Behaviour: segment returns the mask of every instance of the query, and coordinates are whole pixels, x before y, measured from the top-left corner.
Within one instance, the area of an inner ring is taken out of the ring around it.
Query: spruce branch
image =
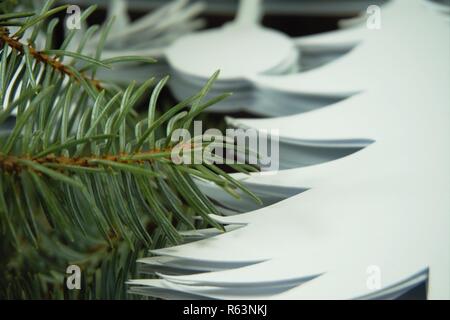
[[[34,59],[39,62],[48,65],[54,69],[65,75],[78,81],[79,80],[71,67],[65,65],[61,62],[54,56],[52,57],[45,53],[40,51],[36,50],[31,43],[26,45],[20,42],[18,38],[11,37],[7,28],[0,27],[0,44],[4,44],[8,45],[12,49],[17,51],[23,55],[25,54],[33,56]],[[87,77],[84,73],[80,73],[84,80],[90,82],[99,91],[103,89],[102,85],[98,80]],[[92,62],[92,58],[88,60]],[[79,54],[77,57],[81,57]]]
[[[38,104],[31,100],[28,108],[18,116],[16,126],[1,148],[0,163],[5,185],[13,184],[19,191],[28,188],[35,191],[28,195],[32,202],[46,209],[50,222],[60,221],[61,226],[79,227],[83,230],[82,216],[70,221],[58,205],[48,203],[48,199],[57,198],[66,207],[71,209],[71,214],[76,217],[83,211],[87,211],[96,221],[99,230],[108,241],[111,230],[115,235],[120,228],[127,227],[126,235],[130,232],[143,243],[151,243],[151,239],[140,222],[136,217],[134,212],[154,212],[153,219],[163,230],[172,243],[179,243],[181,239],[171,222],[171,216],[175,215],[187,224],[193,225],[182,213],[182,208],[173,202],[165,205],[159,199],[165,197],[181,198],[190,205],[196,208],[203,219],[212,225],[221,228],[219,224],[209,218],[209,214],[218,212],[210,200],[201,194],[189,174],[170,161],[171,138],[163,137],[156,141],[157,149],[143,149],[146,139],[161,125],[177,116],[176,112],[187,106],[189,101],[195,103],[206,95],[207,89],[172,108],[159,118],[149,123],[149,127],[142,134],[127,127],[127,114],[133,109],[129,97],[133,96],[133,84],[124,93],[120,108],[105,117],[101,121],[92,114],[92,109],[88,108],[81,115],[79,128],[74,136],[62,141],[57,134],[48,134],[55,139],[44,144],[41,138],[36,134],[39,130],[39,120],[33,112]],[[229,187],[240,185],[217,168],[205,164],[202,168],[217,182]],[[106,216],[106,210],[101,208],[105,196],[111,202],[121,202],[114,210],[114,218]],[[32,227],[33,222],[26,219],[21,222],[30,240],[34,241],[38,236]],[[86,204],[84,209],[74,205],[71,197]],[[61,113],[59,108],[48,110],[50,118],[54,118],[53,112]],[[71,115],[63,119],[62,127],[67,127]],[[182,128],[191,117],[186,117],[178,125]],[[40,102],[43,98],[42,92],[35,97]],[[31,148],[27,147],[34,137],[37,137]],[[4,207],[5,216],[8,217],[9,208]],[[166,194],[159,194],[163,184]],[[103,132],[99,135],[90,135],[94,131]],[[14,209],[23,210],[17,203]],[[7,203],[13,200],[6,198],[3,202]],[[34,121],[36,126],[26,126]],[[10,230],[12,234],[16,234],[16,230]],[[34,195],[41,193],[40,198]],[[206,105],[212,104],[207,100]]]
[[[47,1],[39,13],[6,12],[0,16],[0,37],[1,41],[0,64],[0,125],[9,118],[15,118],[15,124],[11,131],[0,134],[0,271],[0,296],[19,298],[69,298],[71,294],[63,290],[64,270],[68,263],[80,263],[86,270],[84,286],[89,289],[76,297],[92,298],[101,297],[112,298],[125,297],[124,282],[133,271],[135,258],[146,249],[181,243],[183,238],[178,231],[200,227],[212,226],[222,229],[221,225],[210,218],[210,214],[220,214],[213,202],[200,191],[194,179],[202,179],[216,184],[236,197],[238,188],[256,199],[252,192],[214,164],[175,164],[170,158],[176,142],[171,138],[177,128],[189,129],[194,119],[206,108],[226,98],[226,94],[204,101],[219,72],[214,74],[201,91],[178,103],[161,115],[159,97],[168,80],[167,76],[160,80],[150,79],[139,86],[132,82],[126,89],[108,87],[94,80],[96,69],[120,62],[135,61],[151,63],[150,57],[123,57],[101,60],[102,45],[107,37],[112,21],[105,26],[97,52],[92,56],[83,53],[83,44],[79,45],[76,53],[66,50],[73,38],[74,32],[69,33],[60,48],[53,46],[53,32],[58,20],[53,20],[45,26],[47,18],[62,8],[50,9],[54,1]],[[141,115],[134,109],[143,96],[150,96],[147,114]],[[46,26],[45,50],[39,51],[33,43]],[[246,165],[229,165],[235,171],[247,173],[255,169]],[[90,6],[80,18],[84,21],[95,9]],[[17,24],[21,26],[12,37],[8,30]],[[27,45],[20,40],[27,32],[31,34]],[[227,149],[240,152],[231,144],[223,144]],[[200,150],[205,150],[212,143],[201,143]],[[74,58],[70,63],[63,63],[64,56]],[[192,152],[194,147],[189,141],[187,151]],[[16,270],[29,270],[22,274]]]

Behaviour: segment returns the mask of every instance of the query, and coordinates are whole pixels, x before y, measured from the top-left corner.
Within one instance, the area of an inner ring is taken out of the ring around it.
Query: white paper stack
[[[257,23],[261,15],[260,1],[243,2],[254,9],[247,12],[257,17],[247,23],[239,19],[246,14],[243,5],[239,8],[237,20],[217,29],[196,32],[175,41],[166,51],[166,57],[172,69],[173,77],[171,87],[176,97],[181,100],[192,92],[198,91],[215,70],[220,69],[222,73],[210,96],[229,91],[234,93],[232,97],[208,109],[210,111],[227,113],[239,111],[245,111],[264,116],[286,116],[313,110],[339,101],[355,93],[354,91],[332,90],[312,90],[308,78],[318,74],[321,80],[321,67],[352,51],[356,47],[364,42],[366,34],[370,32],[365,23],[343,30],[299,38],[291,38],[277,31],[265,28]],[[394,2],[383,7],[383,19],[394,19],[397,14],[401,14],[402,7]],[[306,87],[303,90],[299,83],[305,83]]]
[[[255,74],[264,74],[281,75],[296,72],[298,68],[299,52],[289,37],[277,31],[264,28],[259,25],[261,14],[259,1],[242,1],[236,20],[220,28],[197,32],[181,38],[168,48],[166,55],[174,75],[171,86],[175,96],[181,99],[188,93],[199,91],[207,80],[217,69],[221,69],[221,74],[210,94],[212,96],[228,91],[233,92],[233,97],[213,107],[212,111],[229,112],[249,109],[256,101],[260,100],[259,94],[255,89],[250,77]],[[266,106],[260,108],[257,112],[265,114],[264,110],[270,107],[270,103],[263,102]],[[247,20],[247,15],[251,17]]]
[[[433,8],[421,0],[397,0],[391,3],[401,9],[388,19],[384,16],[380,29],[365,33],[363,41],[348,54],[325,66],[310,72],[296,74],[287,80],[281,76],[275,81],[269,76],[257,76],[259,86],[295,94],[313,93],[325,96],[349,94],[350,98],[317,110],[293,116],[264,119],[230,119],[232,125],[262,130],[279,129],[281,142],[292,147],[292,154],[286,157],[280,150],[281,164],[289,161],[290,170],[282,170],[272,175],[254,174],[241,180],[265,198],[266,206],[259,208],[224,197],[210,185],[201,185],[211,198],[218,199],[229,216],[212,216],[231,230],[220,234],[208,229],[189,234],[190,240],[203,238],[180,246],[152,251],[153,257],[140,260],[146,273],[156,272],[160,279],[130,280],[130,292],[171,299],[394,299],[426,281],[428,299],[450,299],[450,197],[450,94],[450,28],[447,12]],[[344,157],[337,153],[332,157],[325,151],[349,148],[357,151]],[[322,150],[328,156],[313,158],[317,153],[302,146],[313,146]],[[308,164],[293,158],[298,149],[297,158],[310,157]]]

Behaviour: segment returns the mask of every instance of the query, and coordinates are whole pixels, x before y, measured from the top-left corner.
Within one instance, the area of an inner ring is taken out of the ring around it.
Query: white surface
[[[267,72],[283,62],[289,55],[293,47],[289,38],[277,31],[258,27],[244,27],[232,24],[219,29],[213,29],[195,33],[177,40],[167,51],[167,58],[171,66],[176,70],[194,77],[207,78],[218,69],[222,70],[220,80],[244,79],[248,74]]]
[[[168,62],[175,72],[184,77],[184,82],[172,81],[171,86],[175,96],[181,99],[185,96],[186,89],[199,90],[208,77],[217,69],[221,69],[221,75],[214,87],[221,88],[227,83],[227,90],[235,91],[235,96],[231,99],[213,107],[209,111],[223,112],[246,111],[265,116],[290,115],[322,107],[324,100],[346,98],[371,86],[373,82],[379,81],[378,77],[372,77],[372,73],[379,71],[378,65],[367,67],[366,57],[374,48],[366,40],[379,30],[368,30],[365,20],[353,28],[293,39],[273,30],[265,29],[252,23],[257,13],[253,13],[249,19],[250,23],[238,23],[245,14],[238,12],[238,20],[221,28],[194,33],[178,40],[167,50]],[[358,47],[340,59],[319,68],[305,72],[300,72],[299,55],[303,52],[308,53],[310,57],[319,54],[323,56],[331,53],[331,57],[346,53],[356,46]],[[395,24],[395,18],[404,9],[402,3],[394,1],[382,7],[382,22],[388,24]],[[348,73],[349,64],[361,66],[352,74]],[[337,74],[334,78],[324,78],[329,74]],[[244,2],[250,7],[253,2]],[[246,8],[242,5],[241,10]]]
[[[143,292],[167,298],[189,297],[194,298],[247,299],[378,298],[394,297],[420,282],[429,274],[428,299],[450,299],[450,142],[450,72],[450,28],[442,16],[427,10],[416,0],[398,0],[404,7],[404,12],[391,22],[384,24],[380,33],[372,33],[366,42],[365,56],[344,57],[345,68],[330,67],[324,70],[314,83],[319,87],[319,78],[327,90],[362,90],[360,95],[330,107],[293,117],[267,120],[234,120],[242,125],[265,129],[278,128],[282,137],[304,141],[337,141],[366,138],[375,141],[364,150],[338,160],[315,166],[282,171],[272,176],[255,175],[246,181],[257,184],[303,187],[309,190],[267,207],[244,214],[218,218],[222,223],[245,224],[242,228],[203,240],[171,248],[156,250],[155,254],[214,265],[244,263],[249,266],[193,275],[163,276],[163,280],[136,280],[133,284],[144,285]],[[374,265],[380,268],[381,289],[372,289],[367,286],[367,268]],[[307,78],[297,86],[309,86]]]

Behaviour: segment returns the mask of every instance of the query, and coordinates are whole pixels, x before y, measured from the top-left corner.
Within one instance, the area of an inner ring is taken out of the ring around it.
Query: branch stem
[[[28,48],[29,54],[35,58],[39,62],[50,66],[54,69],[65,75],[69,76],[77,81],[80,81],[75,74],[71,71],[69,67],[60,62],[56,57],[52,57],[37,50],[30,44],[26,45],[20,42],[19,39],[9,36],[8,30],[5,28],[0,28],[0,43],[6,43],[10,48],[19,52],[22,54],[25,54],[25,46],[29,47]],[[84,79],[89,82],[100,92],[103,88],[99,80],[89,78],[85,74],[80,74]]]

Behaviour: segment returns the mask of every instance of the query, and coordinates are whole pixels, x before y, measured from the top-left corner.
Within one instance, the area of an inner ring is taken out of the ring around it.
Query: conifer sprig
[[[144,249],[183,242],[179,230],[209,225],[223,228],[208,216],[218,213],[214,203],[197,188],[194,177],[212,181],[235,196],[234,190],[239,188],[252,195],[244,186],[213,164],[177,165],[171,161],[170,153],[175,143],[171,136],[176,128],[189,128],[194,118],[204,109],[228,96],[227,94],[203,101],[219,73],[214,74],[201,91],[168,109],[166,113],[159,116],[158,103],[160,93],[169,78],[156,82],[153,78],[140,85],[132,83],[125,89],[101,84],[94,77],[97,68],[123,61],[153,62],[150,57],[121,57],[101,61],[101,43],[94,57],[83,53],[83,45],[79,44],[77,53],[65,50],[74,35],[70,32],[61,46],[55,47],[53,33],[59,19],[47,20],[65,7],[52,8],[53,0],[45,3],[39,14],[8,12],[0,15],[0,37],[2,45],[0,55],[0,125],[8,119],[15,118],[15,124],[11,131],[0,134],[0,295],[4,297],[63,297],[63,268],[70,262],[79,262],[89,268],[84,278],[85,284],[92,291],[82,293],[82,297],[123,297],[125,280],[133,268],[134,259]],[[150,96],[147,116],[142,116],[134,109],[145,95]],[[45,29],[44,51],[37,50],[36,41]],[[234,170],[248,173],[248,166],[232,165]],[[95,8],[86,9],[81,19],[85,20]],[[105,39],[111,24],[105,26],[101,37]],[[64,57],[72,57],[72,61],[65,63]],[[28,270],[24,275],[14,270]],[[18,25],[12,36],[10,29]],[[27,34],[27,45],[22,39]]]

